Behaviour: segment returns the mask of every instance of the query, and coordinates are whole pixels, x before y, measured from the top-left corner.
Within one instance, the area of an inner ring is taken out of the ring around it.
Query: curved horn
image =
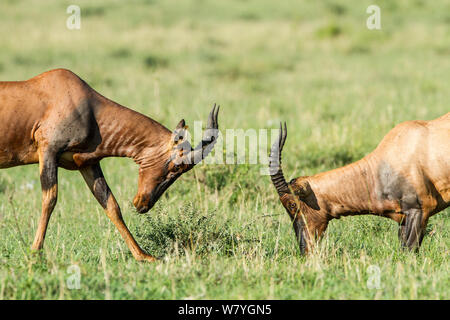
[[[291,193],[287,183],[284,177],[281,166],[281,156],[282,150],[286,140],[287,135],[287,131],[286,122],[284,124],[284,131],[280,121],[280,133],[278,141],[273,144],[270,152],[269,161],[269,172],[271,176],[271,179],[280,197],[285,194]]]
[[[216,104],[214,104],[213,108],[210,113],[208,118],[207,127],[204,133],[202,140],[195,149],[191,151],[189,158],[192,164],[196,164],[203,160],[212,150],[217,139],[219,134],[218,125],[218,115],[220,107],[218,105],[216,110]]]

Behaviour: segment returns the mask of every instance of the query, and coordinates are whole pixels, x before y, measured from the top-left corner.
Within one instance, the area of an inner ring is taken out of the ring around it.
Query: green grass
[[[412,119],[432,119],[449,111],[450,84],[450,7],[447,1],[376,1],[381,8],[382,30],[367,31],[365,9],[374,1],[278,1],[264,0],[196,1],[192,0],[110,1],[78,1],[82,11],[81,31],[68,31],[65,26],[69,1],[3,1],[0,11],[0,80],[22,80],[58,66],[71,69],[104,95],[149,116],[173,129],[182,117],[192,126],[194,120],[205,119],[213,102],[221,103],[220,128],[276,128],[279,120],[288,120],[289,136],[283,153],[286,178],[312,174],[349,163],[367,154],[396,123]],[[0,170],[0,299],[216,299],[449,299],[449,209],[432,218],[421,250],[417,255],[402,251],[397,240],[397,226],[389,220],[371,216],[351,217],[332,221],[318,251],[308,258],[299,256],[289,218],[279,202],[268,177],[259,175],[259,165],[200,165],[177,181],[147,215],[136,215],[130,202],[137,189],[137,166],[129,159],[106,159],[102,163],[107,179],[121,205],[126,222],[141,245],[163,259],[151,265],[135,262],[119,235],[88,190],[78,173],[59,170],[60,190],[58,204],[50,222],[43,254],[35,257],[29,252],[40,213],[40,190],[37,165]],[[68,268],[75,263],[81,269],[81,290],[67,288]],[[368,289],[367,284],[372,264],[381,269],[381,289]]]

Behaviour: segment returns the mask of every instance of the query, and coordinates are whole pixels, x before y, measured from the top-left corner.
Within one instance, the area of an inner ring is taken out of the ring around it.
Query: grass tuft
[[[233,231],[229,220],[217,219],[217,212],[213,211],[203,214],[191,204],[184,206],[176,215],[170,215],[167,211],[160,209],[145,218],[145,222],[137,228],[136,234],[142,245],[146,250],[160,257],[169,254],[177,254],[184,255],[185,251],[192,253],[199,256],[204,256],[213,252],[214,254],[228,256],[233,254],[233,250],[235,246],[240,239]]]

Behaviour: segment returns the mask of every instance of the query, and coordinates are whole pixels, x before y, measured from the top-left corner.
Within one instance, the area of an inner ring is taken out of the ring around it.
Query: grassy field
[[[366,9],[373,1],[356,1],[188,0],[76,1],[81,8],[81,30],[68,30],[66,9],[73,1],[10,1],[0,3],[0,80],[23,80],[53,68],[63,67],[72,70],[105,96],[151,117],[173,129],[183,116],[188,124],[205,119],[213,102],[221,103],[220,128],[276,128],[279,120],[288,120],[289,135],[284,152],[284,168],[287,178],[313,174],[355,161],[374,149],[383,136],[398,122],[414,119],[433,119],[449,111],[450,91],[450,4],[446,1],[375,1],[381,9],[381,30],[368,30]],[[108,181],[120,204],[129,228],[143,247],[162,258],[160,262],[149,264],[135,262],[121,238],[85,185],[79,173],[59,170],[60,190],[58,204],[51,220],[42,256],[31,256],[30,249],[40,212],[40,189],[37,165],[0,170],[0,299],[382,299],[449,299],[449,221],[450,209],[442,212],[431,219],[421,251],[417,255],[402,251],[397,240],[397,227],[394,222],[374,216],[351,217],[332,221],[319,249],[307,259],[299,255],[289,218],[279,202],[269,177],[260,175],[260,165],[200,165],[180,178],[146,216],[135,213],[131,201],[137,189],[137,167],[130,159],[107,159],[101,162]],[[80,289],[71,289],[66,285],[75,264],[81,269]],[[377,290],[369,285],[373,270],[380,270],[380,285]]]

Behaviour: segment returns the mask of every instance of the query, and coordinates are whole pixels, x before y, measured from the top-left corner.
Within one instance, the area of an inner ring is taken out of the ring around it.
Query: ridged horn
[[[281,164],[281,156],[282,150],[286,140],[287,135],[287,131],[286,122],[284,122],[284,129],[280,121],[280,132],[279,139],[272,145],[269,158],[269,174],[271,175],[271,179],[280,197],[283,195],[291,192],[285,179],[282,171]]]
[[[195,165],[204,159],[212,150],[217,139],[219,134],[218,127],[218,115],[220,107],[218,105],[216,109],[216,104],[214,104],[213,108],[210,113],[208,119],[207,126],[203,136],[202,140],[194,150],[192,150],[188,158],[190,159],[190,163]]]

